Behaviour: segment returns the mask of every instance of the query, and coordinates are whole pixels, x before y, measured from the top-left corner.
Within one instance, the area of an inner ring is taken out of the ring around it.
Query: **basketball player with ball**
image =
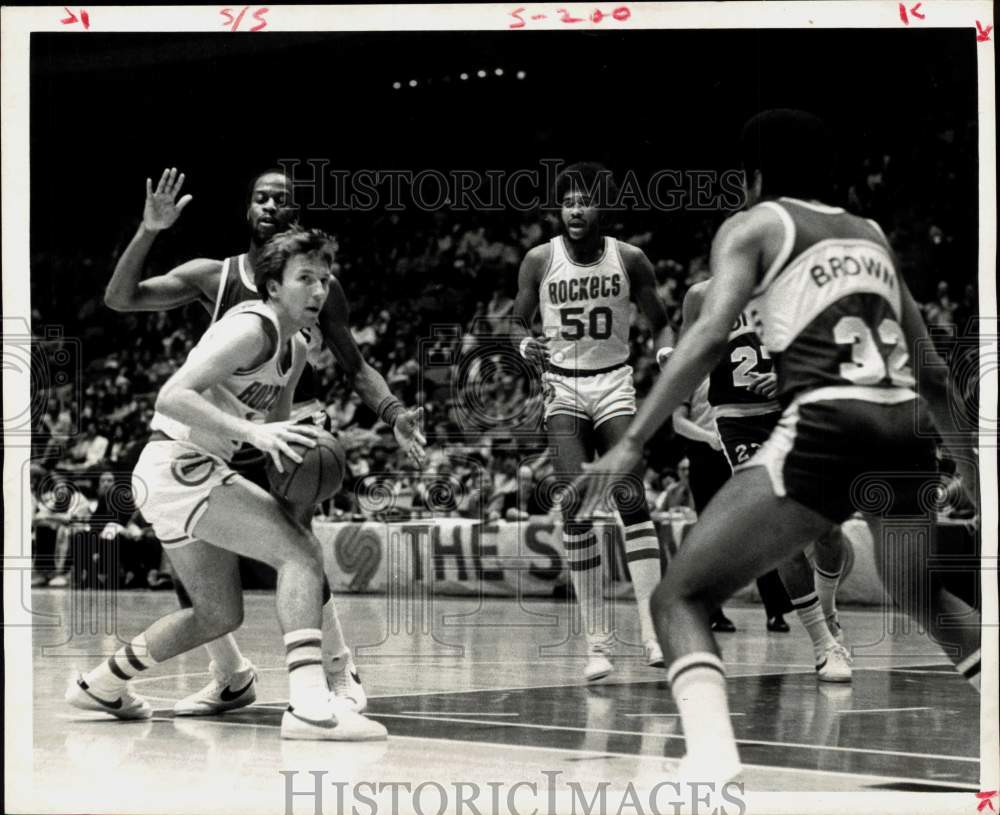
[[[137,232],[120,257],[106,291],[105,304],[118,311],[157,311],[175,308],[194,302],[201,303],[216,321],[241,302],[259,299],[254,275],[260,253],[269,240],[295,224],[298,212],[292,201],[292,183],[282,170],[274,169],[258,174],[250,184],[246,215],[251,236],[248,251],[222,260],[201,258],[188,261],[162,275],[141,279],[155,237],[172,226],[192,200],[192,195],[179,196],[185,180],[184,174],[168,167],[155,185],[147,178],[143,219]],[[308,361],[317,365],[324,342],[329,345],[342,369],[351,377],[360,397],[392,427],[401,447],[419,464],[423,458],[423,438],[419,430],[420,411],[406,410],[392,395],[382,376],[365,362],[350,332],[348,304],[340,283],[331,277],[329,293],[318,317],[302,330],[308,342]],[[206,686],[175,704],[175,715],[212,715],[251,704],[256,699],[256,674],[252,664],[243,656],[232,634],[207,643],[212,678]],[[324,578],[324,660],[329,686],[339,695],[350,700],[358,712],[364,710],[367,700],[338,618],[335,603]],[[268,488],[260,452],[245,444],[232,458],[233,468],[260,486]],[[287,508],[308,529],[313,513],[313,503],[295,503],[293,494],[283,496],[291,500]],[[180,591],[181,605],[189,606],[189,599]],[[293,404],[293,416],[300,412]]]
[[[321,231],[293,228],[271,239],[258,253],[254,280],[261,299],[236,306],[206,332],[180,369],[161,387],[149,437],[133,472],[133,491],[144,498],[141,507],[187,588],[193,605],[167,614],[86,675],[77,675],[66,694],[67,702],[79,708],[106,712],[122,719],[146,719],[153,715],[148,702],[130,692],[128,681],[154,665],[235,630],[243,619],[243,600],[238,571],[239,555],[266,562],[277,570],[277,614],[286,647],[290,702],[282,717],[281,736],[287,739],[355,741],[385,739],[385,728],[353,711],[349,702],[329,693],[321,655],[323,590],[323,564],[320,544],[307,528],[289,515],[273,495],[232,470],[228,464],[244,442],[269,455],[279,473],[309,457],[314,468],[316,455],[298,453],[294,448],[336,447],[331,437],[315,426],[290,422],[292,394],[306,364],[306,341],[300,330],[314,323],[330,291],[334,258],[333,239]],[[340,484],[326,483],[328,492]]]
[[[579,163],[566,167],[555,180],[555,197],[561,207],[562,235],[530,250],[521,264],[514,310],[515,336],[521,355],[544,369],[545,419],[557,474],[569,485],[597,451],[609,450],[622,436],[637,408],[629,355],[630,308],[633,300],[645,315],[658,339],[666,339],[667,313],[656,292],[654,269],[641,249],[601,233],[601,209],[617,198],[609,171],[596,163]],[[600,543],[589,518],[578,515],[579,502],[568,489],[562,501],[564,551],[587,633],[588,659],[583,674],[588,681],[600,680],[614,670],[609,658],[615,633],[599,622],[604,606]],[[646,662],[652,667],[664,666],[649,610],[649,596],[660,580],[660,548],[657,534],[646,505],[640,469],[632,481],[618,483],[612,493],[625,530],[625,553],[635,592]],[[543,336],[533,337],[527,328],[540,308]]]

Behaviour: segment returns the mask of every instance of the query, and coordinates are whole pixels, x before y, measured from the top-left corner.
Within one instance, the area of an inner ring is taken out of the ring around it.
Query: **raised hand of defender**
[[[401,412],[396,419],[393,428],[394,435],[398,443],[413,463],[419,467],[423,467],[426,456],[425,446],[427,441],[420,429],[423,415],[423,408],[417,408]]]
[[[580,517],[589,517],[600,511],[604,512],[615,508],[611,499],[613,485],[634,473],[643,455],[642,447],[626,437],[621,440],[595,462],[583,464],[584,474],[574,481],[574,487],[582,497]]]
[[[150,178],[146,178],[146,197],[143,216],[143,225],[148,231],[158,232],[168,228],[174,224],[183,210],[193,198],[190,194],[184,196],[178,201],[176,200],[185,180],[183,172],[178,175],[176,168],[165,169],[155,189]]]
[[[320,428],[314,425],[297,423],[292,421],[282,421],[252,425],[247,434],[246,441],[254,447],[270,455],[278,471],[283,473],[284,469],[281,460],[282,453],[296,463],[302,463],[302,457],[289,445],[292,443],[304,445],[311,448],[316,446]]]

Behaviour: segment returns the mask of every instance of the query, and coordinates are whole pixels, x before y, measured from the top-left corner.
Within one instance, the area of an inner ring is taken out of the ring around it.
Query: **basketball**
[[[297,464],[282,453],[283,473],[279,472],[270,456],[267,462],[267,476],[273,494],[281,499],[297,504],[315,504],[330,498],[341,488],[346,467],[346,454],[340,441],[328,432],[320,431],[316,446],[311,448],[303,444],[291,443],[291,447],[302,456],[303,461]]]

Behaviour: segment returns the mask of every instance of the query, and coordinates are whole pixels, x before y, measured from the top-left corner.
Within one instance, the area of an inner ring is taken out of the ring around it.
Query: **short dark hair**
[[[254,270],[255,285],[261,300],[268,301],[267,280],[274,280],[280,284],[288,261],[295,255],[318,253],[328,266],[333,267],[336,251],[336,242],[328,233],[317,229],[305,229],[294,224],[286,231],[276,235],[264,244],[255,261]]]
[[[752,184],[755,171],[760,171],[762,178],[762,197],[772,197],[783,195],[803,198],[826,199],[832,192],[832,170],[834,162],[832,139],[826,126],[820,118],[806,111],[790,109],[773,109],[760,112],[746,122],[741,135],[741,156],[748,184]]]
[[[554,188],[556,206],[560,205],[563,199],[571,190],[587,193],[598,208],[609,208],[617,204],[618,190],[612,173],[602,164],[595,162],[576,162],[565,167],[556,177]]]
[[[260,179],[267,175],[273,174],[282,176],[287,178],[291,187],[292,176],[281,167],[273,166],[256,173],[250,180],[246,189],[246,200],[249,204],[252,200],[255,188]]]

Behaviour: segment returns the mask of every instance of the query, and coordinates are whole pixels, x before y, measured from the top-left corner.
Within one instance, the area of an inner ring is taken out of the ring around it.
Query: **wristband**
[[[666,346],[660,348],[656,353],[656,361],[660,369],[661,369],[665,366],[670,355],[674,349],[673,347]]]
[[[520,355],[524,358],[527,359],[526,349],[528,344],[532,341],[532,337],[529,336],[522,339],[519,346]]]
[[[401,401],[394,396],[387,396],[379,405],[377,412],[380,419],[387,424],[390,428],[394,426],[395,422],[398,417],[405,409]]]

